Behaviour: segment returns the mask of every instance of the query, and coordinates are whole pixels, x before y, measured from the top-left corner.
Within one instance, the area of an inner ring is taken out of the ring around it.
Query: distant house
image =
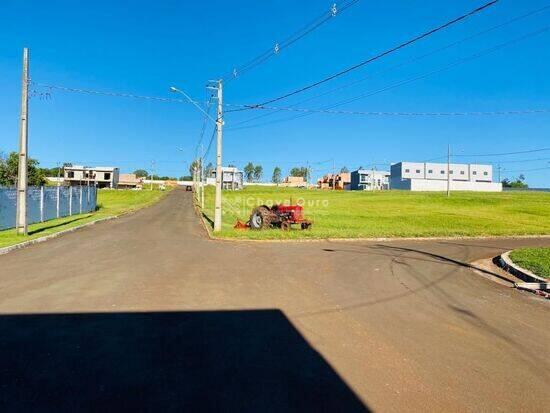
[[[115,167],[91,167],[75,165],[71,166],[67,166],[63,167],[63,177],[65,182],[72,186],[79,185],[93,185],[99,188],[117,188],[119,179],[119,168]]]
[[[346,190],[350,189],[351,178],[351,174],[346,172],[347,173],[332,174],[328,174],[324,176],[317,181],[317,185],[319,189],[327,189]]]
[[[390,173],[385,171],[381,171],[364,169],[359,169],[351,172],[351,190],[385,190],[389,189],[389,183]]]
[[[292,176],[288,176],[284,178],[284,179],[280,184],[280,186],[287,187],[296,187],[300,188],[303,187],[307,187],[307,183],[304,177],[299,176],[299,177]]]
[[[491,165],[471,164],[425,163],[402,162],[391,165],[391,180],[390,185],[392,189],[399,189],[415,191],[446,191],[448,185],[450,190],[470,191],[479,191],[498,192],[502,191],[502,184],[493,182],[493,171]]]
[[[243,172],[235,167],[222,167],[222,189],[238,190],[243,188]],[[216,170],[212,170],[210,179],[207,179],[207,184],[215,184]]]
[[[142,179],[138,177],[134,174],[119,174],[118,189],[142,189],[143,185],[143,183]]]

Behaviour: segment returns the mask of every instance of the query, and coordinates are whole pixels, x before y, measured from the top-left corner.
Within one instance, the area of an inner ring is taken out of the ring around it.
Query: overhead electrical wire
[[[319,111],[325,111],[362,99],[405,85],[445,71],[481,57],[485,55],[496,51],[526,39],[546,32],[550,29],[550,25],[543,28],[487,49],[481,51],[466,57],[458,59],[437,69],[396,82],[385,87],[356,96],[318,109],[307,110],[310,112],[287,118],[279,119],[258,124],[238,127],[233,128],[233,130],[251,128],[288,121],[311,115]],[[248,107],[250,109],[262,109],[266,105],[239,105]],[[294,108],[287,108],[290,110]],[[545,108],[543,111],[547,111]]]
[[[550,5],[545,6],[531,11],[515,17],[497,25],[488,28],[443,46],[424,54],[412,58],[387,68],[371,73],[366,76],[359,79],[334,88],[324,92],[302,100],[289,107],[295,107],[299,105],[319,98],[327,95],[356,85],[370,79],[375,75],[385,74],[394,70],[416,62],[453,47],[506,26],[527,18],[550,9]],[[255,120],[276,114],[280,110],[273,110],[273,111],[256,116],[234,123],[230,129]]]
[[[146,100],[159,101],[166,102],[187,103],[188,101],[181,99],[159,97],[153,96],[137,95],[129,93],[114,92],[106,91],[101,91],[89,89],[85,89],[69,87],[58,85],[48,84],[36,82],[32,82],[31,84],[51,89],[61,90],[67,92],[79,93],[96,95],[100,95],[114,97],[119,97]]]
[[[306,91],[344,75],[393,53],[447,28],[476,14],[496,4],[500,0],[493,0],[473,10],[432,29],[410,39],[393,47],[374,56],[338,72],[315,82],[290,92],[255,105],[251,105],[251,107],[265,105],[276,102]]]
[[[541,148],[529,150],[510,152],[499,153],[479,154],[458,154],[452,156],[459,157],[478,157],[499,156],[503,156],[520,154],[531,153],[539,152],[550,151],[550,147],[546,147],[548,148]]]
[[[398,112],[376,111],[361,111],[341,110],[319,109],[296,108],[290,107],[278,107],[262,106],[257,109],[261,109],[310,113],[321,113],[332,114],[355,115],[382,116],[430,116],[434,117],[457,116],[480,116],[503,115],[518,115],[544,113],[550,113],[550,109],[539,109],[517,110],[495,111],[480,111],[458,112]]]
[[[303,38],[324,24],[340,14],[360,1],[361,0],[349,0],[338,6],[335,2],[330,9],[324,12],[309,23],[280,42],[276,42],[274,45],[243,65],[234,68],[231,73],[226,74],[223,78],[224,82],[227,83],[241,76],[245,73],[260,65],[290,46],[299,40]]]

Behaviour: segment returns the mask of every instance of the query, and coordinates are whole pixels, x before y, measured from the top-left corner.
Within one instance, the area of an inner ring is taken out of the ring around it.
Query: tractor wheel
[[[269,228],[271,225],[271,221],[272,214],[268,207],[264,206],[260,206],[253,210],[249,221],[251,229],[258,230]]]
[[[291,225],[290,222],[286,221],[282,221],[284,222],[281,222],[281,230],[285,231],[289,231],[291,229]]]

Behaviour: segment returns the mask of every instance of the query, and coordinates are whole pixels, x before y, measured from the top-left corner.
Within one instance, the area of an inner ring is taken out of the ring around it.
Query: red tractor
[[[305,230],[311,228],[312,222],[304,218],[303,211],[303,207],[299,205],[284,205],[280,204],[271,207],[264,205],[258,207],[254,209],[246,226],[252,229],[257,230],[265,229],[275,227],[281,228],[283,230],[290,230],[292,224],[300,224],[301,229]]]

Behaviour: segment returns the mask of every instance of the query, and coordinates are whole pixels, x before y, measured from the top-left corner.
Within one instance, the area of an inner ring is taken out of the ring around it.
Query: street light
[[[217,120],[211,117],[200,105],[187,94],[183,91],[171,85],[170,89],[172,92],[181,94],[191,103],[200,111],[212,121],[217,124]]]

